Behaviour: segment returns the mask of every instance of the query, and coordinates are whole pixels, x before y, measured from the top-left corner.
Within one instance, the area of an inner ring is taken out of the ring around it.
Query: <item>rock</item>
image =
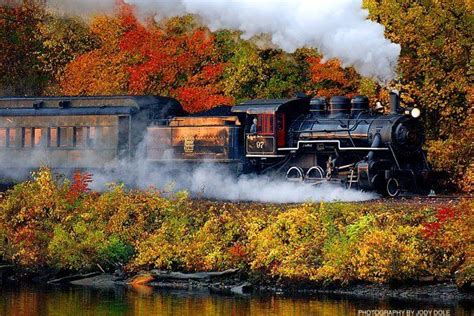
[[[102,274],[91,277],[85,278],[69,282],[70,284],[80,286],[84,286],[98,288],[111,288],[115,287],[114,276],[111,274]]]
[[[151,275],[158,279],[184,280],[190,280],[209,281],[214,278],[222,277],[226,277],[236,273],[239,269],[230,269],[220,272],[205,272],[189,273],[173,272],[158,270],[150,270]]]
[[[230,290],[232,293],[242,295],[250,293],[252,289],[252,285],[250,283],[246,282],[244,282],[244,283],[238,286],[235,286],[230,289]]]
[[[436,279],[432,276],[425,276],[423,277],[419,277],[418,281],[419,280],[420,282],[427,283],[432,282]]]
[[[2,283],[4,279],[6,279],[13,269],[15,267],[12,265],[0,265],[0,284]]]
[[[72,281],[74,281],[92,277],[96,276],[102,273],[98,272],[91,272],[93,273],[84,274],[80,274],[72,275],[64,277],[51,280],[46,283],[51,284],[68,283],[72,283]]]

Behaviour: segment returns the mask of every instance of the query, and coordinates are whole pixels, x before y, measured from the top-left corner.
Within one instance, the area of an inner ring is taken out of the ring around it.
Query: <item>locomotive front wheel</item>
[[[400,186],[399,181],[395,178],[391,178],[387,181],[386,186],[386,192],[387,196],[392,197],[397,197],[400,193]]]

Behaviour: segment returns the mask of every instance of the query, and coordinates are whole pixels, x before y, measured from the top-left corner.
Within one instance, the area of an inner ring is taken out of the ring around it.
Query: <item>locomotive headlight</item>
[[[410,109],[407,109],[405,112],[405,114],[412,116],[414,118],[419,118],[421,115],[421,110],[418,108],[414,108]]]

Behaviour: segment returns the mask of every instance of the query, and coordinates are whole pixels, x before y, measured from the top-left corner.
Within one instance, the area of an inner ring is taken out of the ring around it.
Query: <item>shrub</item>
[[[249,231],[249,248],[254,256],[250,266],[253,270],[263,270],[269,272],[271,275],[294,279],[306,279],[313,275],[321,262],[322,246],[327,235],[325,228],[318,213],[318,208],[314,205],[306,204],[299,207],[290,209],[277,215],[261,230],[259,226],[253,227],[254,231]]]
[[[474,192],[474,116],[470,115],[459,128],[459,133],[454,134],[445,140],[439,140],[428,142],[428,157],[433,166],[434,170],[445,174],[440,180],[448,183],[442,183],[443,186],[452,185],[463,191],[469,193]]]
[[[130,269],[156,268],[188,271],[219,270],[237,267],[248,273],[292,282],[307,281],[348,283],[359,280],[377,282],[401,281],[429,275],[442,280],[457,276],[459,284],[467,284],[472,280],[473,264],[473,241],[472,229],[474,202],[468,200],[437,207],[406,203],[388,204],[381,202],[355,203],[330,203],[287,205],[272,205],[249,203],[222,203],[190,199],[186,192],[172,194],[152,189],[144,191],[128,190],[122,185],[112,185],[102,194],[87,191],[86,175],[77,174],[72,181],[52,174],[50,170],[44,168],[33,174],[32,179],[16,186],[0,201],[0,258],[32,270],[40,270],[45,267],[74,271],[96,269],[97,264],[109,270],[119,263]]]

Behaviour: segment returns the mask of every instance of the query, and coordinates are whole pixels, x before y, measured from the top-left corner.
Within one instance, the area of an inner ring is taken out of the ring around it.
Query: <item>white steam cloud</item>
[[[384,26],[368,19],[368,11],[362,8],[362,0],[125,0],[125,3],[135,6],[140,15],[148,17],[153,16],[158,20],[163,18],[189,14],[197,15],[213,31],[220,29],[229,29],[242,31],[244,40],[262,34],[268,34],[273,44],[290,53],[300,47],[314,47],[327,59],[338,58],[344,67],[353,66],[361,76],[373,78],[385,86],[396,77],[396,69],[401,48],[398,44],[393,43],[384,37]],[[117,0],[47,0],[48,6],[60,12],[85,15],[101,12],[111,13],[117,4]]]
[[[206,25],[213,31],[220,29],[228,29],[239,30],[243,32],[243,38],[247,39],[259,34],[269,34],[273,43],[287,52],[292,52],[298,48],[305,47],[317,48],[323,55],[325,59],[338,58],[344,67],[353,66],[362,76],[374,78],[382,83],[386,83],[395,78],[395,70],[400,52],[400,45],[392,43],[384,37],[384,27],[379,24],[368,19],[368,11],[363,9],[361,0],[180,0],[124,0],[127,3],[135,6],[141,15],[153,15],[158,19],[186,14],[194,14],[200,16]]]
[[[97,161],[100,161],[100,153],[92,152],[80,155],[80,159],[69,159],[62,161],[55,160],[51,150],[39,147],[33,149],[22,154],[17,154],[14,160],[8,151],[4,152],[0,151],[0,180],[9,180],[22,181],[28,177],[28,170],[35,170],[42,166],[50,166],[56,173],[71,172],[78,168],[91,173],[93,177],[92,189],[99,191],[104,191],[109,183],[123,183],[130,188],[145,189],[152,187],[165,191],[175,192],[184,190],[189,192],[192,197],[232,201],[246,201],[280,203],[288,203],[328,201],[365,201],[378,198],[378,194],[345,189],[341,186],[327,184],[316,186],[309,184],[288,182],[280,177],[272,177],[264,175],[238,175],[225,165],[208,162],[201,163],[194,165],[179,163],[165,160],[158,165],[148,163],[145,141],[141,143],[133,160],[112,160],[104,166],[97,166]]]
[[[247,201],[277,203],[289,203],[329,201],[365,201],[378,198],[377,194],[345,189],[341,186],[326,184],[316,186],[308,184],[289,182],[285,180],[267,176],[245,175],[237,176],[224,166],[210,163],[203,163],[193,167],[184,165],[178,166],[171,163],[162,165],[156,168],[148,167],[143,162],[123,163],[119,168],[115,168],[115,172],[94,174],[93,189],[102,191],[107,183],[113,183],[119,180],[129,186],[135,186],[142,189],[149,187],[155,187],[159,189],[171,189],[175,191],[186,190],[194,197],[231,201]]]
[[[143,189],[150,187],[155,187],[160,189],[171,188],[175,191],[186,190],[194,197],[233,201],[246,201],[280,203],[289,203],[327,201],[364,201],[377,198],[377,194],[345,189],[340,186],[327,184],[318,186],[308,184],[289,182],[281,178],[262,175],[238,175],[227,166],[223,164],[216,164],[211,161],[193,164],[178,163],[173,160],[165,161],[157,165],[148,163],[147,157],[146,140],[149,136],[145,135],[145,141],[140,144],[133,161],[121,161],[115,162],[113,168],[114,172],[102,172],[94,175],[93,187],[97,190],[103,190],[106,184],[121,181],[127,185]],[[173,155],[165,154],[171,160]]]
[[[65,13],[78,15],[85,16],[92,14],[101,13],[112,13],[117,3],[117,0],[47,0],[48,7],[54,10]]]

